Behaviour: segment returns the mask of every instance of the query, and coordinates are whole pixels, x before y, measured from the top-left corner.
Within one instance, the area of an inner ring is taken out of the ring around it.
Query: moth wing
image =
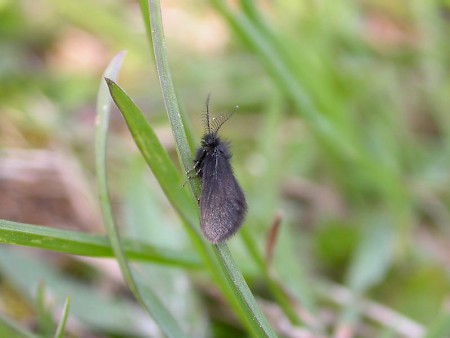
[[[247,208],[245,197],[238,183],[235,178],[228,158],[219,151],[206,155],[204,163],[202,177],[202,193],[200,199],[201,225],[204,234],[207,239],[215,244],[222,242],[234,234],[239,229],[242,224]]]

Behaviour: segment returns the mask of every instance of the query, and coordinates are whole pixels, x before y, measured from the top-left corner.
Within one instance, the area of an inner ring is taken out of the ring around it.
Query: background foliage
[[[202,133],[201,115],[208,92],[212,94],[212,111],[218,113],[241,107],[221,132],[233,144],[233,165],[249,201],[249,214],[242,232],[229,242],[230,250],[277,335],[286,337],[359,336],[444,337],[449,334],[449,268],[450,180],[449,49],[447,36],[449,4],[444,1],[338,1],[226,2],[215,0],[204,2],[163,1],[162,11],[170,65],[192,148],[197,146]],[[106,237],[97,196],[94,145],[97,92],[104,70],[117,51],[128,50],[118,81],[144,114],[173,163],[179,165],[139,4],[133,1],[39,0],[34,2],[5,0],[0,1],[0,219],[0,257],[0,336],[53,336],[62,313],[69,314],[66,335],[89,337],[156,337],[163,333],[131,296],[113,260],[95,257],[113,257],[113,252]],[[107,156],[109,184],[113,210],[124,241],[123,245],[145,300],[154,292],[182,331],[193,337],[248,336],[243,315],[230,300],[226,283],[204,259],[209,255],[184,227],[187,218],[179,218],[172,205],[190,193],[182,187],[184,170],[177,166],[179,176],[170,189],[161,189],[157,173],[150,173],[118,111],[111,115]],[[70,306],[63,308],[65,300],[70,294]]]

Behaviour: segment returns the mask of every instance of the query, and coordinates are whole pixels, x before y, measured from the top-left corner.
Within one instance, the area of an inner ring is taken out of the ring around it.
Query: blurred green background
[[[230,249],[256,297],[264,300],[263,309],[280,336],[296,337],[295,325],[279,328],[287,319],[281,312],[250,250],[258,251],[298,311],[311,312],[326,336],[347,337],[422,337],[426,333],[442,338],[450,315],[450,169],[450,45],[448,37],[450,6],[449,1],[261,1],[167,1],[161,3],[171,69],[182,110],[186,112],[199,143],[203,130],[201,116],[208,93],[212,94],[212,112],[217,114],[241,107],[220,133],[232,143],[234,170],[247,195],[249,212],[243,231],[229,242]],[[43,0],[31,1],[0,0],[0,219],[98,234],[104,234],[95,185],[94,155],[95,101],[102,73],[111,59],[119,50],[128,50],[119,81],[143,112],[177,165],[177,156],[138,2],[132,1]],[[0,247],[0,314],[45,337],[69,293],[72,298],[67,334],[76,337],[159,337],[159,330],[130,297],[114,261],[65,255],[37,249],[4,245]],[[108,167],[114,210],[124,237],[134,238],[162,248],[194,254],[178,218],[140,156],[118,111],[112,117],[109,138]],[[141,264],[134,266],[193,337],[247,336],[204,272],[180,266]],[[38,286],[44,284],[48,310],[39,311]],[[277,217],[281,218],[278,236],[273,235]],[[348,325],[351,335],[341,333]],[[249,237],[257,245],[249,248]]]

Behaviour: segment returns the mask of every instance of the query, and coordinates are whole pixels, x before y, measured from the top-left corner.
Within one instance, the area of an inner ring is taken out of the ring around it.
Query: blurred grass
[[[65,302],[64,305],[60,320],[56,329],[55,336],[53,337],[58,338],[63,338],[65,334],[65,329],[70,308],[70,297],[67,297]]]
[[[415,1],[408,3],[382,1],[340,2],[289,1],[264,3],[242,0],[233,5],[216,0],[201,4],[164,3],[162,7],[170,65],[183,112],[187,112],[199,141],[201,134],[201,113],[207,93],[213,92],[213,111],[219,113],[240,105],[239,111],[224,127],[223,136],[232,141],[234,169],[250,200],[249,216],[241,234],[228,243],[254,294],[282,307],[292,322],[298,324],[289,309],[303,309],[294,313],[307,328],[326,335],[349,326],[357,336],[374,337],[396,329],[375,321],[358,304],[365,296],[412,319],[433,337],[448,335],[446,302],[450,291],[448,256],[450,213],[450,159],[449,78],[448,3]],[[128,49],[128,58],[121,82],[149,119],[159,140],[175,160],[174,145],[168,129],[154,67],[148,64],[151,56],[136,3],[50,1],[42,0],[33,5],[25,2],[5,1],[0,4],[0,148],[62,148],[79,161],[92,185],[93,102],[101,72],[117,50]],[[165,237],[137,238],[146,246],[125,247],[130,259],[134,255],[149,263],[157,262],[182,268],[198,264],[196,256],[188,255],[184,264],[181,255],[194,250],[167,201],[166,194],[184,195],[178,179],[170,191],[162,192],[153,178],[140,178],[150,194],[153,212],[130,194],[124,196],[134,152],[120,120],[113,116],[111,122],[109,170],[114,207],[125,232],[131,226],[130,216],[123,217],[120,206],[133,204],[134,223],[165,229]],[[0,241],[89,256],[112,254],[102,237],[57,229],[42,229],[2,222]],[[188,292],[209,300],[194,309],[217,324],[210,330],[198,330],[203,336],[236,333],[226,319],[226,305],[217,311],[218,300],[202,287],[211,279],[205,274],[178,269],[193,283]],[[27,190],[6,185],[14,176],[1,175],[0,217],[5,214],[14,222],[42,224],[20,213],[20,200]],[[82,309],[91,304],[74,289],[69,317],[83,318],[85,327],[107,335],[122,324],[107,321],[96,312],[83,317]],[[7,260],[0,265],[2,280],[39,281],[53,263],[41,256],[33,267],[35,278],[25,276],[27,264],[18,262],[16,272],[7,269],[17,251],[5,246]],[[271,267],[265,260],[265,239],[276,211],[284,213]],[[350,302],[333,304],[333,291],[317,291],[316,284],[329,280],[343,284],[354,293]],[[332,325],[309,320],[323,309],[329,309],[334,314]],[[60,292],[58,283],[49,283],[46,276],[46,290],[57,293],[61,305],[68,293]],[[48,202],[45,185],[30,195]],[[124,324],[122,335],[139,334]],[[154,256],[141,251],[147,246],[157,248]],[[14,313],[2,307],[1,311],[14,319]],[[17,286],[21,293],[28,294],[24,286]],[[278,334],[288,335],[275,325]],[[92,291],[102,287],[86,285]],[[190,325],[180,319],[183,329]],[[12,233],[3,225],[15,227]],[[187,292],[177,294],[181,300]]]

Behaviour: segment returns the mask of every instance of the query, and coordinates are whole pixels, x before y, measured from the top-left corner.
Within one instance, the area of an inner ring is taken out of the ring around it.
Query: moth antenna
[[[240,106],[235,106],[235,107],[234,111],[229,113],[223,114],[216,118],[213,118],[212,125],[212,129],[213,133],[217,133],[222,126],[234,113],[238,111],[239,107]]]
[[[204,116],[204,122],[203,120],[205,130],[207,134],[209,134],[211,133],[210,114],[209,109],[210,105],[210,101],[211,93],[209,93],[207,97],[206,104],[206,110]]]

